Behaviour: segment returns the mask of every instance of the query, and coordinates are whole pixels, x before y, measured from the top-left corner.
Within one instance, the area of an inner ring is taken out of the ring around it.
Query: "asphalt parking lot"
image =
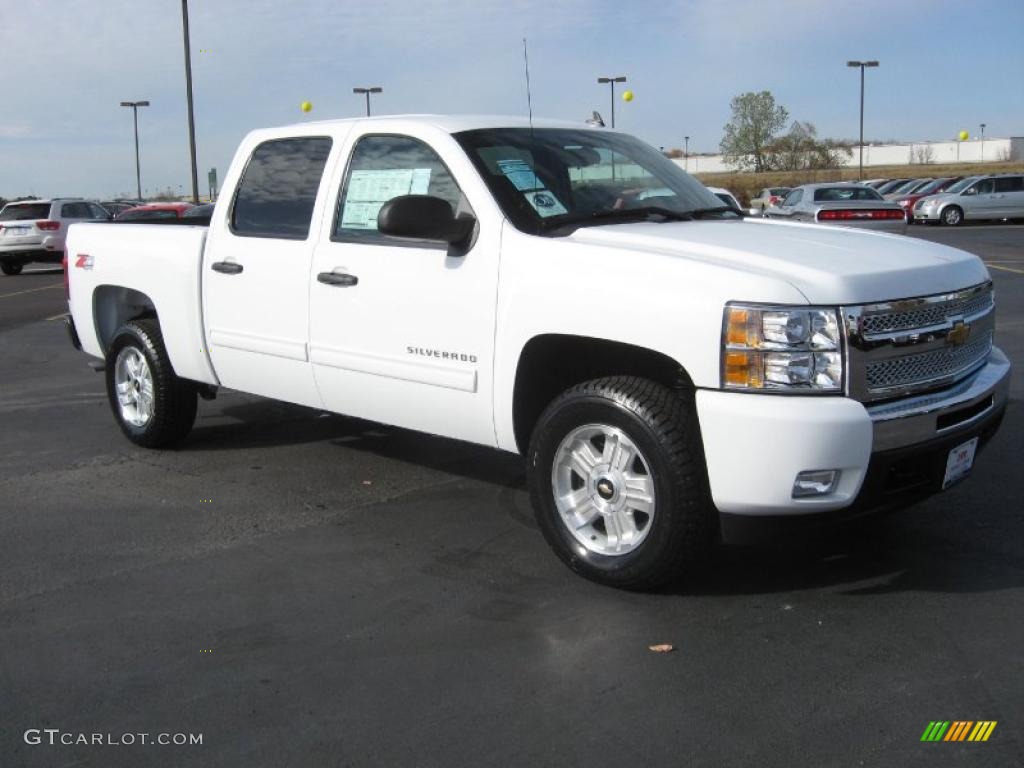
[[[0,766],[243,765],[595,766],[1024,765],[1024,482],[1020,461],[1024,444],[1024,226],[971,226],[955,230],[917,226],[910,233],[978,253],[988,262],[997,287],[999,343],[1017,366],[1006,420],[967,482],[902,513],[779,547],[725,548],[701,576],[658,594],[630,594],[599,587],[570,574],[549,551],[533,521],[518,457],[230,392],[201,405],[196,429],[180,450],[156,453],[137,449],[122,438],[108,410],[101,379],[70,346],[58,317],[64,310],[61,270],[30,266],[21,277],[0,279],[0,450]],[[77,734],[202,733],[201,746],[26,746],[24,731],[49,728]],[[921,744],[921,733],[933,719],[999,721],[987,744]],[[672,653],[651,653],[653,643],[671,643]]]

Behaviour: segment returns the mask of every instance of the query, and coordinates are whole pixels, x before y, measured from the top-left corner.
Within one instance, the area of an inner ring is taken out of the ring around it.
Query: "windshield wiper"
[[[706,214],[728,213],[733,213],[738,216],[742,216],[741,212],[731,206],[721,206],[698,209],[688,212],[692,219],[702,219]]]
[[[587,215],[558,220],[550,220],[542,222],[543,228],[549,231],[567,229],[574,230],[580,227],[591,226],[628,221],[641,221],[659,218],[664,221],[689,221],[693,219],[691,212],[683,212],[656,206],[646,206],[638,208],[601,210]]]

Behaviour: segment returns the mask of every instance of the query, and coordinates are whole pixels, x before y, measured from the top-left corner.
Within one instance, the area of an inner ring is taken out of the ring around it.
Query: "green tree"
[[[731,102],[732,118],[726,125],[720,147],[725,162],[742,170],[752,170],[756,172],[768,170],[768,150],[776,134],[783,128],[788,118],[788,112],[784,107],[777,105],[773,96],[768,90],[757,93],[750,92],[734,97]]]

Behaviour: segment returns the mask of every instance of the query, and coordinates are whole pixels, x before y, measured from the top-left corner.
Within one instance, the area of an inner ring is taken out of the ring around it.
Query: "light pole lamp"
[[[623,83],[627,81],[626,76],[615,76],[613,77],[599,77],[596,81],[600,84],[609,84],[611,91],[611,126],[614,130],[615,124],[615,83]]]
[[[125,107],[129,107],[133,109],[134,136],[137,184],[137,192],[138,200],[142,201],[142,195],[140,171],[139,144],[138,136],[137,107],[147,107],[151,103],[147,100],[141,101],[124,101],[120,102],[120,106]]]
[[[984,132],[986,127],[986,123],[980,123],[979,125],[981,132],[981,162],[984,162]]]
[[[879,62],[875,60],[870,61],[847,61],[847,67],[860,67],[860,122],[859,145],[859,171],[858,180],[863,180],[864,117],[864,84],[865,80],[864,73],[865,68],[879,66]]]
[[[382,93],[382,87],[370,87],[366,88],[358,87],[353,88],[353,93],[358,94],[365,94],[366,102],[366,115],[368,118],[371,114],[370,95],[373,94]]]

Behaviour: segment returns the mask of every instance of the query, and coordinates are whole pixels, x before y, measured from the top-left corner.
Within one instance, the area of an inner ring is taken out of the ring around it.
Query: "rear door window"
[[[267,141],[261,144],[255,149],[244,171],[236,192],[230,221],[233,234],[241,236],[304,240],[308,237],[314,205],[332,142],[329,137],[302,137]]]
[[[1024,190],[1024,177],[1002,177],[995,179],[995,192],[1016,192]]]

